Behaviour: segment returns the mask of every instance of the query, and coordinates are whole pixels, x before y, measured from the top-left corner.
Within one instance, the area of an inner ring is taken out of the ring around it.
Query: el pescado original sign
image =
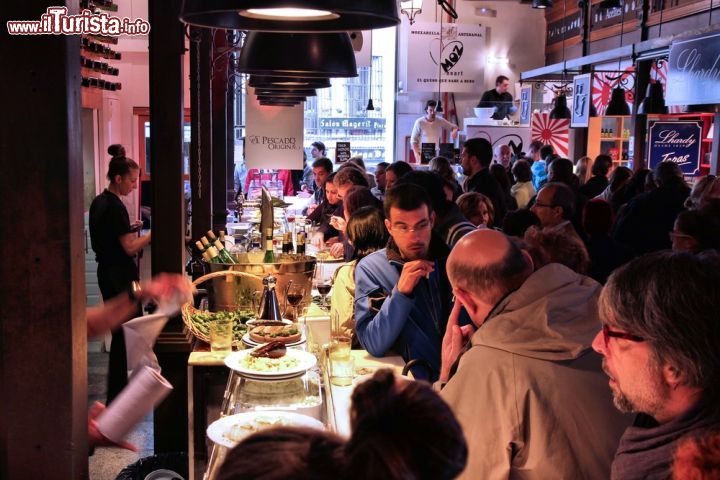
[[[259,104],[253,88],[249,87],[246,99],[246,126],[245,161],[248,168],[269,169],[303,169],[303,143],[304,103],[292,107],[264,106]]]
[[[428,91],[437,92],[439,88],[445,92],[467,92],[480,93],[485,90],[483,66],[485,60],[486,28],[476,24],[444,24],[441,28],[439,23],[417,23],[408,27],[407,78],[407,87],[409,91]]]
[[[650,121],[649,126],[649,168],[654,169],[660,162],[669,161],[676,163],[686,176],[696,176],[700,174],[702,122],[694,121]]]

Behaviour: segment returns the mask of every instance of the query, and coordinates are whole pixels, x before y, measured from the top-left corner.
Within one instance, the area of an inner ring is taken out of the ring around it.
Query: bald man
[[[607,380],[601,368],[601,358],[591,349],[592,340],[600,325],[597,307],[600,284],[559,264],[551,264],[534,271],[532,260],[502,233],[488,228],[465,235],[456,245],[448,258],[448,275],[457,301],[449,320],[442,348],[441,382],[446,381],[441,395],[450,405],[463,427],[469,447],[468,466],[460,478],[489,480],[513,478],[536,479],[594,479],[609,478],[612,459],[622,432],[632,419],[616,412],[607,391]],[[477,329],[474,333],[457,323],[460,306],[464,306]]]

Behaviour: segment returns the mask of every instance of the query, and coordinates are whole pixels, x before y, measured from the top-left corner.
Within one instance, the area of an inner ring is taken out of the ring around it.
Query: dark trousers
[[[129,262],[125,265],[109,265],[99,264],[97,272],[99,286],[104,302],[118,295],[126,295],[131,282],[139,279],[136,264]],[[110,404],[114,399],[127,384],[127,365],[125,341],[123,329],[121,327],[112,332],[112,339],[109,360],[106,404]],[[142,316],[142,309],[139,304],[136,316]]]

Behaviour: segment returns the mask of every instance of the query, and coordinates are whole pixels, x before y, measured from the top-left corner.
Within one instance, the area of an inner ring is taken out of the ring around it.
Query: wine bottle
[[[217,249],[211,245],[207,248],[207,252],[210,258],[210,262],[213,263],[222,263],[222,261],[220,257],[219,256]]]
[[[219,233],[219,239],[224,246],[225,243],[225,232],[224,230],[220,230]]]
[[[196,247],[201,255],[205,253],[206,252],[206,248],[200,241],[196,241],[195,243]]]
[[[273,231],[272,227],[266,228],[265,241],[266,246],[264,259],[263,260],[264,263],[274,263],[276,262],[273,244]]]
[[[282,251],[283,254],[292,254],[293,252],[292,236],[291,232],[285,232],[283,236],[283,240]]]
[[[214,242],[214,246],[217,250],[220,258],[224,263],[229,264],[235,264],[237,263],[228,252],[224,247],[222,243],[217,239]]]
[[[208,237],[203,236],[200,240],[203,246],[206,252],[211,245],[207,238]]]
[[[306,250],[305,249],[305,231],[301,231],[297,233],[296,244],[297,242],[296,249],[296,253],[299,255],[305,255]]]

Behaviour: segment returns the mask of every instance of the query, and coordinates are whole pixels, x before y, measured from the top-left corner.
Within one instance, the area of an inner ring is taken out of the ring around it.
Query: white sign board
[[[441,37],[439,23],[417,23],[408,27],[407,88],[410,91],[424,92],[431,91],[480,93],[486,90],[484,82],[484,70],[486,38],[486,28],[476,24],[443,24]],[[442,81],[438,88],[438,77]]]
[[[246,97],[246,122],[245,161],[247,168],[270,169],[303,169],[303,151],[304,103],[290,107],[268,106],[261,106],[254,92],[254,88],[248,87],[248,93]]]

